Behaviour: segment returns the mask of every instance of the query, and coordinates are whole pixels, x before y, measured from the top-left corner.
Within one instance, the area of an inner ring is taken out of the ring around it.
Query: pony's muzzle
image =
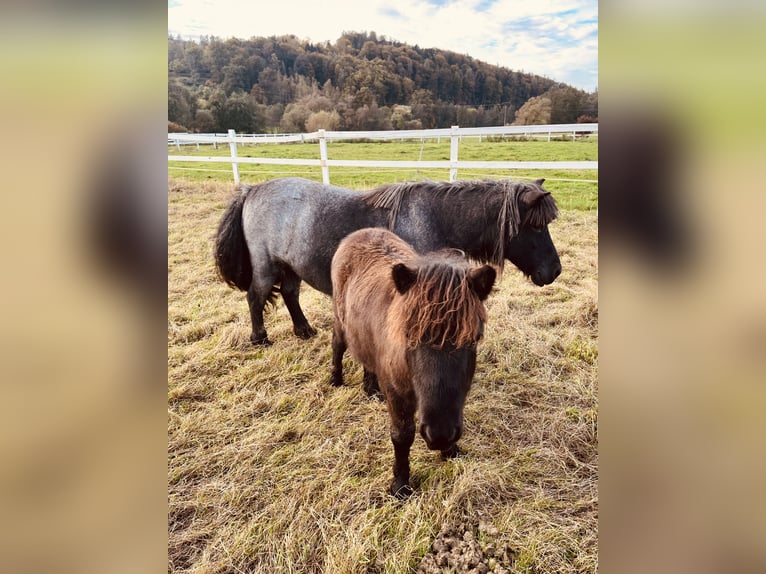
[[[429,425],[425,424],[421,424],[419,430],[427,445],[430,450],[445,450],[451,447],[459,440],[462,435],[462,425],[446,424]]]
[[[538,286],[542,286],[550,284],[560,275],[562,268],[560,263],[556,263],[554,266],[543,271],[537,271],[531,274],[532,281]]]

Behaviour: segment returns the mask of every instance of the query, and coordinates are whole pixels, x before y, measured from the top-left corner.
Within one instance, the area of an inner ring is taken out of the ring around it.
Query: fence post
[[[228,132],[230,145],[230,152],[232,159],[236,159],[237,155],[236,140],[235,141],[236,134],[235,130],[229,128]],[[235,185],[239,185],[240,182],[238,166],[238,163],[232,161],[232,166]]]
[[[452,132],[450,138],[450,161],[451,165],[458,161],[458,153],[459,137],[457,134],[457,130],[459,126],[454,125],[451,126]],[[457,177],[457,167],[450,167],[450,174],[449,178],[450,182],[456,181]]]
[[[327,144],[324,129],[319,129],[318,132],[319,136],[320,156],[320,162],[322,174],[322,180],[324,184],[330,184],[329,172],[329,168],[327,164],[328,155],[327,152]]]

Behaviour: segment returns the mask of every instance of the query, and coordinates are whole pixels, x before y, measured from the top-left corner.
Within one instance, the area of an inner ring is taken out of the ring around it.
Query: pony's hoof
[[[449,448],[445,450],[441,451],[441,458],[445,460],[457,458],[461,453],[461,451],[456,443]]]
[[[334,387],[338,387],[343,386],[343,378],[338,376],[332,375],[329,380],[329,384]]]
[[[364,369],[363,386],[364,391],[368,397],[375,398],[382,401],[384,399],[378,383],[377,376],[373,373]]]
[[[309,339],[317,334],[317,332],[314,328],[307,324],[299,327],[294,327],[294,334],[298,337],[302,339]]]
[[[261,335],[251,335],[251,342],[254,346],[267,347],[271,346],[272,342],[268,338],[266,334]]]
[[[390,492],[392,496],[401,501],[405,500],[410,497],[413,493],[413,491],[409,484],[405,482],[395,478],[391,485]]]

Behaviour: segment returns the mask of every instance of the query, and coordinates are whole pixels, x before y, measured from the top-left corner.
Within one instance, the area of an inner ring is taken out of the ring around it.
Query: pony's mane
[[[379,187],[363,194],[363,200],[370,206],[388,210],[388,228],[393,231],[403,202],[410,193],[422,191],[441,197],[500,194],[499,208],[497,212],[497,235],[493,252],[487,261],[503,269],[505,260],[505,237],[512,238],[517,235],[522,226],[527,225],[540,228],[546,226],[558,216],[558,208],[552,195],[548,194],[537,200],[533,206],[526,209],[522,221],[519,203],[523,194],[536,189],[542,191],[542,186],[536,182],[516,182],[508,180],[467,180],[452,182],[436,182],[430,181],[398,183]]]
[[[428,259],[422,257],[418,262],[417,279],[411,288],[406,291],[400,303],[392,309],[392,319],[394,323],[403,327],[407,345],[409,349],[424,344],[440,349],[448,344],[458,349],[477,344],[481,335],[482,325],[487,319],[487,314],[483,303],[469,285],[467,276],[469,269],[468,265],[451,263],[448,257],[434,257],[430,255]],[[453,254],[453,261],[458,261]]]

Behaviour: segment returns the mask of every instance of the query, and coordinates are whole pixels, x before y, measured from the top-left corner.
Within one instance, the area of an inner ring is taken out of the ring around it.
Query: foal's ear
[[[546,179],[542,178],[534,181],[534,183],[540,186],[542,186]]]
[[[542,189],[531,189],[522,195],[521,200],[527,207],[531,207],[533,205],[544,196],[550,195],[550,192]]]
[[[402,263],[398,263],[392,267],[392,276],[397,290],[400,294],[404,294],[415,283],[417,276],[417,270],[409,267]]]
[[[494,268],[488,265],[485,265],[481,267],[472,269],[468,273],[467,279],[471,288],[476,294],[483,302],[490,294],[496,278],[496,272]]]

